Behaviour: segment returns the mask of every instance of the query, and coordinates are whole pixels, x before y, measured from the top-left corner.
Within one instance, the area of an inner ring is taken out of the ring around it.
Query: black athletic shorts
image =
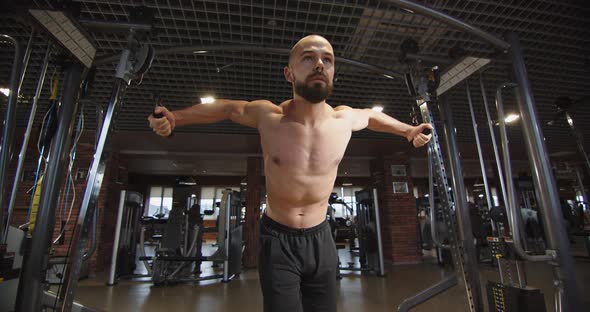
[[[260,239],[258,259],[259,274],[264,301],[264,312],[332,312],[336,311],[336,289],[338,265],[338,259],[336,247],[327,221],[308,229],[294,229],[278,223],[264,214],[260,223]]]

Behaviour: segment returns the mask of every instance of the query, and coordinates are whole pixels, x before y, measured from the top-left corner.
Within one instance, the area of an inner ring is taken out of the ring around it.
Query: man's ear
[[[284,69],[284,74],[285,78],[288,82],[292,83],[292,79],[290,71],[289,66],[285,66]]]

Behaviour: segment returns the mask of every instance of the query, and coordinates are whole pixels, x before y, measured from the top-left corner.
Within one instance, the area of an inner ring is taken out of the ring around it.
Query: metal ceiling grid
[[[337,56],[365,62],[402,73],[408,68],[399,62],[399,46],[404,39],[411,38],[419,42],[421,54],[446,57],[450,48],[459,46],[475,56],[493,57],[494,61],[484,73],[489,101],[493,112],[493,96],[496,86],[509,79],[508,64],[502,57],[502,53],[479,39],[434,20],[396,7],[385,1],[253,1],[227,1],[153,0],[138,1],[97,0],[81,2],[81,19],[129,22],[129,13],[136,6],[143,5],[155,9],[155,32],[145,39],[158,50],[177,46],[250,45],[289,49],[296,40],[310,33],[320,33],[332,42]],[[498,36],[508,31],[517,31],[522,43],[539,115],[543,124],[552,119],[556,109],[552,103],[561,94],[576,100],[588,94],[588,52],[590,45],[590,23],[587,18],[590,9],[580,1],[511,1],[428,0],[419,2]],[[251,100],[265,98],[278,104],[290,97],[291,90],[281,71],[288,58],[283,55],[248,52],[222,52],[158,55],[142,85],[130,87],[116,125],[117,130],[148,131],[146,117],[153,107],[152,92],[160,93],[170,108],[186,107],[207,93],[219,97]],[[335,90],[329,101],[336,105],[346,104],[355,107],[369,107],[376,103],[383,105],[386,113],[406,122],[410,121],[410,108],[414,102],[407,93],[404,82],[399,79],[392,80],[353,66],[337,63]],[[106,105],[110,94],[114,64],[99,66],[92,96],[84,101],[87,128],[95,127],[95,105]],[[460,142],[473,142],[473,131],[465,93],[465,84],[459,84],[450,92]],[[125,34],[90,32],[99,49],[98,56],[108,56],[118,53],[126,42]],[[36,76],[43,56],[45,39],[38,35],[36,43],[39,48],[32,55],[31,72],[25,81],[21,103],[26,103],[34,89]],[[542,128],[551,148],[573,148],[573,137],[563,124]],[[176,131],[218,133],[255,133],[255,131],[229,122],[187,127]],[[470,82],[482,141],[488,137],[477,77],[472,77]],[[2,30],[17,35],[23,43],[28,39],[29,28],[10,18],[0,18]],[[6,82],[12,61],[10,47],[1,46],[0,84]],[[583,123],[590,117],[588,106],[580,105],[572,110],[582,131],[590,134],[590,126]],[[387,138],[391,136],[365,131],[353,134],[358,138]],[[510,130],[511,142],[520,143],[520,129],[517,125]],[[20,124],[24,125],[28,105],[20,105]],[[506,110],[515,110],[510,92],[506,92]],[[48,1],[36,0],[38,6],[47,5]],[[42,112],[47,100],[40,102]]]

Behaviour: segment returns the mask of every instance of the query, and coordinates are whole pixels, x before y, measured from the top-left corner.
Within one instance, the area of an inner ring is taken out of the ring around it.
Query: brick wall
[[[257,265],[257,255],[259,235],[259,229],[260,209],[262,185],[262,177],[263,165],[261,157],[249,157],[247,164],[247,175],[246,206],[245,223],[243,237],[245,244],[245,248],[243,258],[243,265],[247,268],[255,268]]]
[[[419,243],[418,228],[415,199],[412,192],[412,180],[409,175],[410,171],[410,164],[407,158],[377,158],[371,162],[371,170],[372,176],[378,191],[383,247],[385,259],[397,263],[411,263],[421,261]],[[404,176],[392,176],[391,169],[391,165],[399,165],[404,166],[408,175]],[[403,182],[407,183],[408,189],[408,193],[394,193],[393,182]]]

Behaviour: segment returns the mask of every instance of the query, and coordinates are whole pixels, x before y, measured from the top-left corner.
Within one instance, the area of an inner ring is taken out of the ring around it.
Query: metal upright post
[[[115,285],[117,260],[119,248],[121,229],[122,224],[123,212],[125,205],[126,190],[122,190],[120,194],[120,199],[118,209],[113,248],[111,259],[111,263],[107,285],[110,286]]]
[[[74,120],[77,108],[77,98],[82,77],[83,67],[80,63],[74,62],[67,67],[61,106],[59,125],[50,147],[49,159],[43,185],[36,223],[31,243],[30,254],[22,271],[20,283],[23,283],[22,292],[18,295],[21,299],[18,311],[27,312],[37,312],[41,310],[48,258],[48,249],[50,248],[57,207],[58,206],[59,188],[62,184],[64,169],[71,142]]]
[[[462,168],[460,162],[460,155],[456,139],[456,135],[451,106],[448,102],[448,98],[444,95],[443,100],[444,104],[439,103],[439,111],[444,122],[445,143],[449,165],[449,176],[451,180],[454,196],[456,220],[458,228],[460,242],[458,242],[462,247],[463,255],[465,264],[464,268],[466,277],[469,281],[472,288],[473,302],[475,311],[483,311],[483,306],[480,282],[479,272],[477,268],[477,258],[475,252],[474,239],[468,210],[466,190],[464,185]]]
[[[225,220],[222,221],[225,222],[224,236],[223,265],[223,282],[230,282],[229,269],[229,260],[230,238],[230,230],[231,212],[233,197],[234,195],[232,190],[228,188],[227,192],[229,192],[228,196],[227,196]]]
[[[18,87],[19,95],[21,90],[29,63],[30,57],[33,47],[33,42],[35,38],[36,34],[35,29],[32,29],[31,32],[23,58],[22,63],[22,68],[19,81]]]
[[[467,97],[471,115],[474,133],[480,164],[482,174],[482,178],[484,183],[484,188],[486,199],[488,206],[489,211],[492,207],[492,202],[490,194],[490,190],[488,185],[487,176],[480,139],[479,137],[478,126],[475,115],[473,107],[472,99],[469,82],[470,81],[466,80],[466,89]],[[493,222],[492,224],[495,230],[495,225]]]
[[[569,242],[566,233],[563,222],[558,222],[563,218],[556,185],[540,125],[538,120],[533,96],[520,43],[515,33],[508,33],[507,38],[511,47],[509,52],[513,67],[515,80],[519,87],[516,93],[516,100],[520,113],[525,144],[529,158],[534,185],[539,197],[539,206],[543,220],[548,247],[556,256],[556,261],[552,263],[557,293],[563,297],[561,301],[563,311],[573,312],[582,311],[578,295],[578,287],[575,280],[574,265]]]
[[[13,43],[15,50],[10,79],[10,92],[8,96],[8,101],[6,107],[6,112],[4,122],[4,128],[0,145],[0,234],[4,233],[5,225],[4,215],[6,194],[6,185],[5,185],[8,166],[10,162],[10,157],[12,148],[16,118],[16,104],[18,96],[18,88],[22,65],[22,50],[19,42],[14,38],[8,35],[0,34],[0,37],[7,39]]]
[[[377,236],[378,257],[379,261],[379,269],[378,276],[384,276],[385,274],[384,264],[383,249],[381,232],[380,215],[378,202],[378,198],[377,189],[373,187],[373,201],[375,212],[375,220]]]
[[[438,238],[438,231],[436,227],[437,218],[436,211],[436,207],[434,197],[434,187],[435,179],[434,175],[433,154],[433,148],[434,140],[431,140],[428,144],[427,150],[428,156],[429,186],[429,200],[431,220],[430,221],[431,235],[433,243],[439,248],[444,249],[449,249],[452,247],[450,245],[441,243]]]
[[[480,75],[480,84],[483,100],[485,110],[491,139],[498,172],[498,177],[500,184],[502,194],[503,204],[506,208],[509,205],[508,196],[506,188],[504,175],[503,171],[502,164],[499,154],[499,149],[496,140],[495,134],[487,100],[485,89],[483,81],[483,76]],[[496,91],[496,104],[498,107],[498,102],[502,102],[502,89],[508,87],[513,87],[517,85],[510,83],[505,83],[498,87]]]

